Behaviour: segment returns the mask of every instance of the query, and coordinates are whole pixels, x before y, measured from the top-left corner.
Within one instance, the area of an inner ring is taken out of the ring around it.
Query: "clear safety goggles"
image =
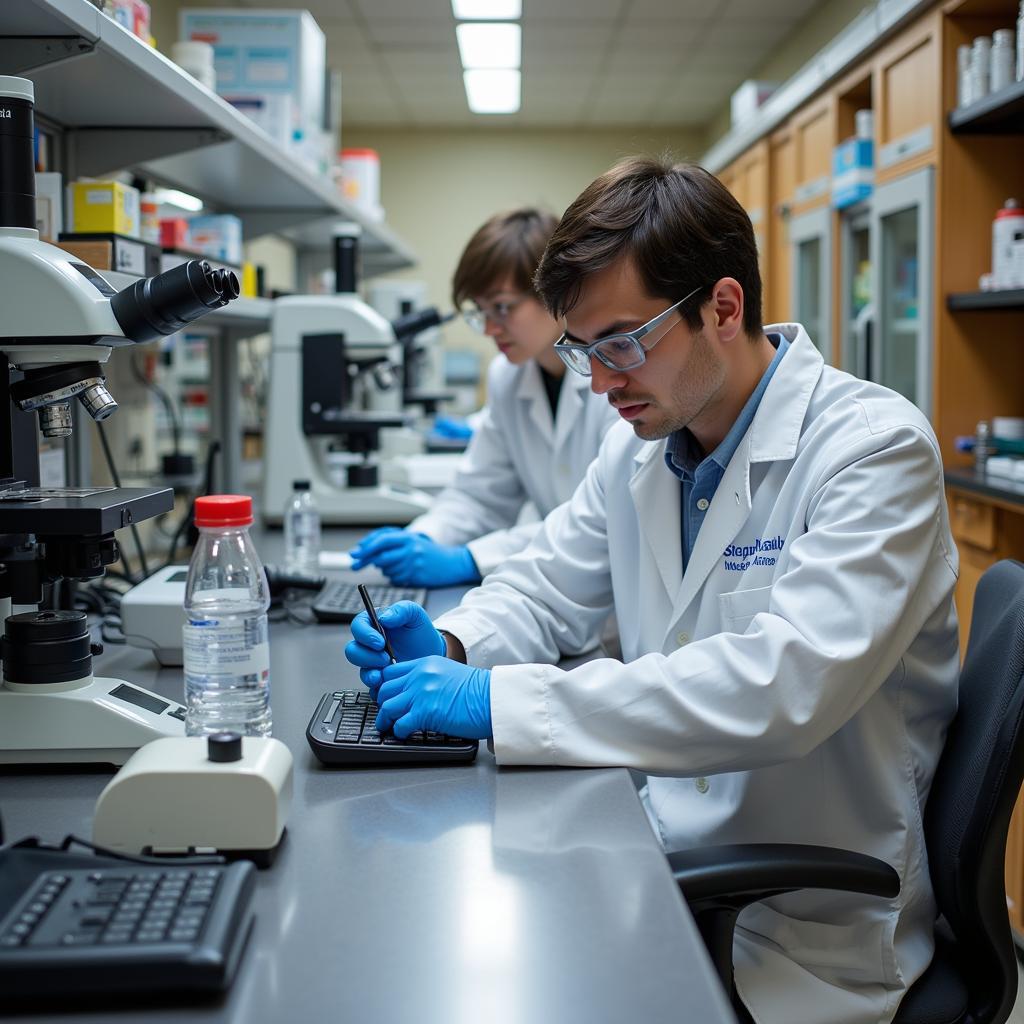
[[[475,331],[482,334],[486,334],[486,325],[489,320],[502,326],[506,324],[516,309],[527,297],[525,295],[511,300],[497,301],[486,305],[467,304],[460,309],[460,314],[468,325]]]
[[[644,364],[647,354],[682,318],[680,307],[704,288],[702,284],[666,310],[632,332],[614,334],[590,344],[571,341],[565,333],[555,342],[554,349],[567,367],[584,376],[592,375],[591,358],[596,357],[609,369],[621,371],[632,370]]]

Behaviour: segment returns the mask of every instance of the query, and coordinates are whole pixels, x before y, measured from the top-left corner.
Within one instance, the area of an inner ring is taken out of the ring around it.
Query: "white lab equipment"
[[[270,386],[262,503],[265,522],[279,523],[294,478],[308,479],[324,524],[405,523],[427,509],[433,499],[427,492],[384,479],[375,453],[387,446],[387,432],[409,427],[413,418],[403,410],[399,375],[402,363],[402,343],[392,324],[355,294],[358,230],[354,225],[339,225],[335,239],[336,294],[291,296],[275,300],[271,321]],[[418,320],[419,330],[435,326],[442,320],[436,310],[424,310]]]
[[[176,737],[153,741],[134,754],[108,783],[98,798],[93,825],[93,841],[100,846],[127,854],[209,852],[249,856],[263,865],[270,863],[280,843],[292,803],[293,759],[288,747],[277,739],[220,733],[206,737]]]
[[[0,484],[6,496],[0,514],[0,559],[4,580],[0,617],[4,617],[3,683],[0,687],[0,763],[122,763],[138,746],[159,737],[182,733],[183,707],[122,680],[92,676],[93,647],[83,612],[43,611],[10,616],[11,604],[39,605],[43,580],[98,578],[117,557],[115,530],[172,509],[174,496],[168,488],[41,488],[37,429],[50,438],[67,438],[73,431],[70,402],[78,400],[91,417],[100,422],[117,410],[102,369],[114,347],[146,342],[174,332],[239,295],[236,277],[193,260],[154,279],[140,279],[118,293],[103,276],[65,251],[39,241],[35,227],[32,82],[22,78],[0,77],[0,107],[4,112],[3,158],[0,162],[0,301],[5,311],[0,331],[0,406],[8,426],[0,451]]]
[[[158,569],[148,578],[125,592],[120,602],[121,628],[127,644],[151,651],[161,666],[182,666],[182,631],[186,618],[183,606],[188,566],[184,565],[170,565]]]
[[[830,845],[862,851],[892,864],[902,875],[897,899],[843,898],[807,891],[748,907],[737,937],[736,984],[762,1024],[816,1021],[827,1004],[830,1020],[868,1024],[887,1018],[900,996],[931,960],[935,911],[920,823],[921,808],[956,705],[959,655],[954,603],[958,559],[949,528],[938,443],[925,416],[898,394],[826,366],[802,326],[782,323],[764,329],[784,334],[791,343],[715,493],[684,574],[680,540],[680,485],[664,463],[664,442],[641,442],[626,423],[613,428],[577,494],[548,517],[533,544],[434,623],[463,641],[471,665],[491,665],[493,744],[498,764],[627,765],[651,772],[643,800],[666,849],[755,841]],[[577,650],[613,605],[618,616],[623,660],[599,659],[566,671],[554,665],[561,652]]]
[[[1014,287],[1014,244],[1018,234],[1024,232],[1024,212],[1015,198],[1009,198],[1004,203],[1003,207],[997,211],[992,227],[992,271],[995,289]]]

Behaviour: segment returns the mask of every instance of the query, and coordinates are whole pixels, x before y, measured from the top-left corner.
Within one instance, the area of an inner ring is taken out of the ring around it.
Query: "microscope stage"
[[[45,535],[104,535],[173,509],[174,494],[172,489],[124,488],[107,487],[103,488],[31,488],[0,493],[0,522],[5,533],[31,533]]]

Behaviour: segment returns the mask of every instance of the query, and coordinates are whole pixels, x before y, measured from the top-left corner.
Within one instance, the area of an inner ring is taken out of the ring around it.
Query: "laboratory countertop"
[[[943,471],[946,486],[971,492],[1007,503],[1019,506],[1024,512],[1024,481],[1018,481],[992,474],[980,473],[972,468],[947,468]]]
[[[294,798],[286,836],[274,866],[258,873],[255,929],[231,989],[217,1002],[3,1019],[7,1020],[116,1022],[209,1021],[263,1024],[324,1019],[382,1024],[590,1022],[730,1022],[734,1020],[626,770],[499,769],[484,745],[472,766],[349,771],[323,768],[308,749],[304,730],[319,696],[330,688],[359,685],[356,671],[342,658],[348,627],[275,623],[271,629],[273,733],[291,749],[295,763]],[[0,773],[0,810],[8,839],[34,835],[54,843],[70,833],[89,838],[94,802],[111,775],[108,771]],[[146,652],[132,648],[108,649],[97,666],[104,676],[122,677],[181,701],[181,669],[159,669]],[[436,613],[455,602],[459,591],[433,592],[427,606]],[[259,537],[266,561],[280,557],[280,533]],[[336,548],[348,545],[352,531],[330,531],[325,541]]]

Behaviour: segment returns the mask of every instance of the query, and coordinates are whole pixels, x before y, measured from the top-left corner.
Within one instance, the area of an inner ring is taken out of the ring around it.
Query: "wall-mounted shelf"
[[[1018,81],[965,107],[952,111],[948,118],[951,131],[955,134],[1005,134],[1024,133],[1024,81]]]
[[[1024,289],[1002,289],[1000,290],[971,292],[963,293],[954,293],[947,296],[947,308],[952,311],[1024,310]]]
[[[333,183],[304,166],[243,115],[85,0],[21,0],[16,4],[0,3],[0,64],[6,74],[19,74],[34,81],[37,115],[62,133],[67,165],[72,174],[94,176],[129,168],[151,179],[193,193],[220,210],[239,214],[247,238],[299,228],[316,229],[314,240],[330,232],[326,226],[338,221],[354,221],[363,227],[363,249],[372,273],[414,265],[414,253],[385,226],[366,216],[339,194]]]

